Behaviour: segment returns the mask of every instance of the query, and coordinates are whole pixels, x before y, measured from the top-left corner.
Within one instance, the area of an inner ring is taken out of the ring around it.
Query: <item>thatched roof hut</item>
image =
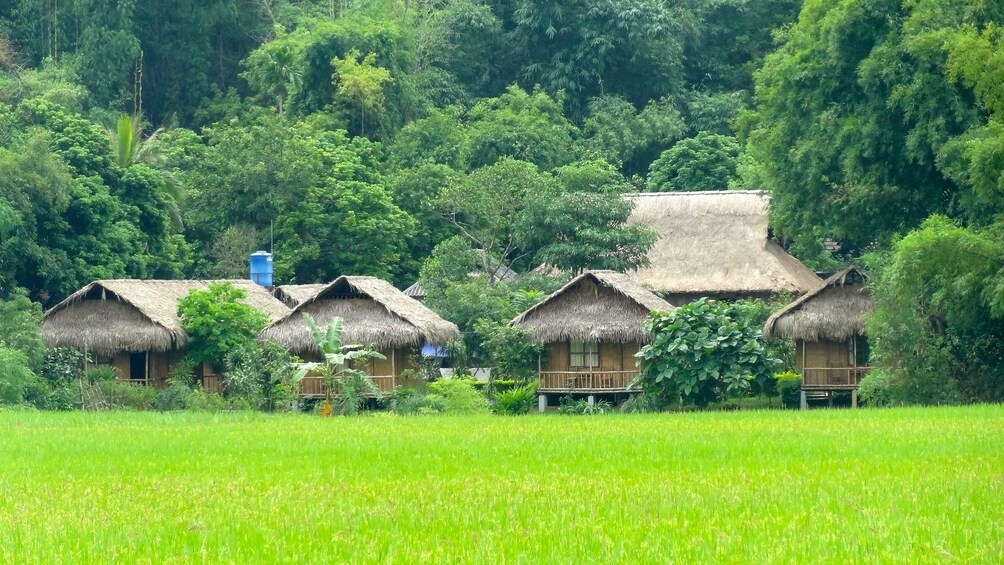
[[[303,317],[304,313],[310,314],[321,327],[326,326],[334,316],[343,318],[343,344],[368,344],[380,349],[445,343],[460,337],[459,330],[454,324],[443,319],[419,302],[409,297],[386,281],[369,276],[343,276],[330,283],[266,329],[261,335],[262,339],[273,340],[295,352],[320,352]]]
[[[768,237],[768,194],[758,191],[712,191],[706,192],[640,193],[625,196],[636,204],[628,222],[646,225],[658,232],[660,238],[648,253],[649,265],[631,274],[633,279],[659,293],[689,299],[702,296],[725,297],[764,296],[774,293],[787,292],[801,294],[816,288],[821,282],[820,278]]]
[[[276,287],[275,292],[276,297],[292,308],[305,301],[324,288],[326,284],[320,283],[315,284],[297,284],[281,285]]]
[[[182,327],[177,311],[178,300],[193,290],[205,290],[212,282],[228,282],[246,292],[245,302],[266,314],[271,322],[287,314],[289,309],[262,287],[248,280],[211,281],[205,280],[142,280],[120,279],[94,281],[45,312],[41,333],[50,347],[68,347],[85,348],[100,355],[112,355],[118,352],[167,351],[183,348],[188,338]]]
[[[419,281],[417,281],[411,285],[402,292],[407,296],[419,301],[424,301],[426,294],[424,289],[421,285]]]
[[[650,312],[657,310],[673,310],[672,305],[632,280],[627,275],[612,271],[599,270],[584,273],[514,319],[509,325],[530,330],[532,339],[537,343],[584,342],[644,343],[651,340],[651,336],[644,328],[644,323]]]
[[[778,337],[812,342],[825,340],[834,341],[845,341],[852,337],[864,334],[866,317],[874,307],[868,288],[864,284],[868,278],[867,274],[855,266],[851,266],[828,278],[814,290],[804,295],[772,315],[765,324],[763,332],[766,338]]]

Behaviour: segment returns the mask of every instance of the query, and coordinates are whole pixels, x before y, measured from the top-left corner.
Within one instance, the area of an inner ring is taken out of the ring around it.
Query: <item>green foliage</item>
[[[979,169],[977,154],[996,143],[979,132],[986,123],[985,111],[972,101],[995,87],[981,89],[978,82],[993,65],[994,30],[988,28],[982,38],[976,30],[1004,15],[999,6],[968,0],[952,2],[871,2],[864,0],[837,3],[814,0],[805,3],[797,24],[779,35],[782,43],[756,74],[756,113],[741,118],[749,142],[747,150],[762,169],[765,185],[773,190],[773,227],[795,239],[795,251],[811,259],[823,255],[819,243],[825,235],[842,242],[845,252],[853,254],[871,245],[888,243],[893,235],[917,226],[932,213],[960,212],[982,221],[1001,207],[973,200],[971,191],[985,178],[998,179],[1000,166]],[[984,107],[993,108],[992,98],[983,99]]]
[[[294,378],[297,371],[297,360],[285,349],[273,342],[260,343],[255,340],[240,345],[230,352],[225,359],[226,372],[223,382],[223,395],[228,398],[240,398],[254,408],[267,411],[288,410],[294,406],[298,397],[299,387],[299,380]]]
[[[429,408],[424,409],[421,413],[440,413],[450,415],[465,415],[488,414],[490,406],[485,396],[474,387],[470,380],[458,378],[452,379],[441,379],[427,385],[428,394],[426,398]]]
[[[711,402],[746,393],[750,388],[750,384],[770,378],[778,361],[770,356],[759,327],[754,325],[734,307],[725,303],[701,299],[668,312],[653,312],[646,322],[646,329],[654,335],[653,342],[642,347],[637,355],[641,372],[635,384],[648,394],[658,395],[668,402],[678,399],[704,407]]]
[[[335,57],[332,61],[332,65],[336,71],[336,101],[340,100],[358,109],[359,121],[359,135],[366,135],[366,117],[370,115],[370,120],[379,123],[385,104],[384,85],[394,81],[388,70],[376,65],[376,53],[370,53],[363,57],[358,50],[352,49],[342,58]]]
[[[159,390],[153,400],[153,405],[155,409],[162,412],[182,410],[186,408],[189,399],[195,392],[189,385],[181,381],[171,381],[167,387]]]
[[[639,113],[634,105],[624,98],[612,96],[601,96],[591,100],[589,104],[589,115],[584,121],[580,143],[581,150],[588,155],[600,158],[618,165],[625,174],[639,174],[647,170],[649,164],[664,150],[683,137],[686,127],[678,108],[667,99],[651,101]]]
[[[534,263],[547,265],[576,274],[588,269],[607,269],[626,272],[648,265],[647,252],[658,239],[658,234],[647,226],[626,224],[634,205],[619,194],[565,192],[554,195],[545,194],[534,200],[518,221],[518,241],[522,250],[532,254]]]
[[[383,355],[375,351],[368,346],[344,345],[341,340],[343,321],[339,316],[332,317],[328,327],[322,331],[309,314],[304,313],[303,317],[310,329],[313,339],[323,353],[324,361],[320,363],[300,363],[290,382],[296,384],[310,372],[316,372],[324,379],[325,399],[327,405],[336,408],[340,415],[357,415],[363,407],[367,393],[380,401],[381,395],[377,386],[365,372],[354,368],[354,364],[374,359],[386,359]]]
[[[25,402],[28,389],[38,378],[29,367],[29,359],[18,350],[7,346],[4,342],[0,341],[0,405],[19,405]]]
[[[800,396],[801,394],[802,379],[800,374],[793,372],[783,372],[775,374],[773,378],[776,382],[776,389],[783,405],[787,408],[799,408],[801,400]]]
[[[497,393],[492,402],[492,411],[497,414],[510,415],[519,415],[528,413],[536,401],[537,397],[537,382],[533,381],[522,386],[513,388]]]
[[[877,256],[872,259],[872,294],[876,304],[875,314],[869,320],[868,331],[873,361],[893,374],[893,388],[896,400],[909,404],[951,404],[960,400],[997,402],[1004,398],[1004,379],[1000,378],[1004,360],[999,353],[1004,350],[1004,303],[1000,280],[1004,269],[1004,246],[997,230],[978,230],[959,226],[947,218],[935,216],[897,242],[888,258]]]
[[[115,409],[140,410],[150,410],[159,409],[163,411],[182,408],[167,408],[163,396],[166,392],[153,388],[115,380],[111,379],[104,379],[97,381],[97,386],[100,390],[108,408]]]
[[[858,393],[859,399],[864,406],[871,407],[883,407],[894,406],[896,403],[893,392],[895,386],[894,379],[894,375],[887,371],[878,369],[872,371],[862,379],[859,384]]]
[[[18,351],[24,355],[28,363],[28,367],[37,372],[41,369],[46,351],[46,346],[40,331],[42,312],[40,305],[30,300],[22,290],[17,290],[5,300],[0,300],[0,342],[4,342],[7,347]]]
[[[492,361],[493,375],[506,379],[524,382],[528,381],[536,376],[539,356],[545,349],[541,346],[530,341],[530,332],[522,329],[510,327],[506,321],[501,323],[483,318],[474,323],[474,330],[481,342],[480,345]]]
[[[626,413],[648,413],[659,412],[665,407],[664,400],[660,399],[657,395],[643,394],[632,394],[621,406],[621,410]]]
[[[89,355],[80,350],[64,347],[47,350],[40,375],[47,381],[53,384],[62,383],[73,383],[82,377],[85,361],[89,361]]]
[[[553,98],[538,89],[531,94],[516,86],[512,86],[500,97],[481,100],[467,113],[470,167],[475,168],[493,165],[504,158],[531,163],[542,170],[549,170],[568,163],[571,159],[570,150],[575,128],[563,114],[560,96]]]
[[[407,248],[405,242],[415,231],[414,220],[398,207],[383,182],[375,163],[375,146],[362,138],[348,139],[344,132],[319,133],[313,140],[324,166],[330,167],[331,174],[309,187],[303,199],[297,206],[278,219],[275,225],[278,260],[276,266],[276,276],[303,281],[329,280],[342,273],[365,274],[390,278],[402,261]]]
[[[574,399],[572,396],[568,395],[561,398],[557,412],[563,415],[600,415],[612,413],[614,411],[612,404],[605,400],[598,400],[591,404],[585,399]]]
[[[196,363],[206,362],[216,367],[223,367],[226,357],[236,349],[254,340],[268,322],[264,313],[243,302],[246,292],[228,283],[211,283],[205,291],[194,290],[178,301],[178,313],[184,329],[188,335],[187,349],[189,358]]]
[[[740,147],[735,138],[723,135],[701,132],[694,137],[683,140],[661,154],[659,158],[651,164],[648,174],[646,187],[650,191],[701,191],[722,190],[728,187],[735,177]]]

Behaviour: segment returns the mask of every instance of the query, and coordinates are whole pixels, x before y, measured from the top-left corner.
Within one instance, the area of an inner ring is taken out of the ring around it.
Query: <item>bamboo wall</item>
[[[624,343],[602,342],[599,345],[599,353],[598,368],[607,371],[628,371],[636,369],[636,362],[634,355],[641,346],[637,343]],[[566,342],[546,344],[547,358],[542,367],[543,371],[568,371],[572,370],[569,366],[569,358],[570,344]]]
[[[843,368],[852,366],[849,343],[845,341],[832,341],[827,340],[811,342],[796,341],[796,366],[800,368]]]

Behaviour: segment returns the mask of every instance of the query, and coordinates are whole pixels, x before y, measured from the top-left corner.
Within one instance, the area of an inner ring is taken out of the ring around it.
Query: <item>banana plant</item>
[[[379,398],[381,393],[368,374],[351,366],[354,362],[372,359],[386,359],[386,357],[368,346],[346,345],[342,344],[343,318],[333,317],[325,330],[321,329],[309,314],[304,313],[303,317],[309,328],[315,342],[321,350],[325,361],[300,364],[294,378],[298,380],[312,372],[320,374],[325,381],[325,401],[333,405],[332,392],[337,389],[339,393],[339,403],[342,414],[349,415],[358,413],[364,399],[363,394],[364,390]]]

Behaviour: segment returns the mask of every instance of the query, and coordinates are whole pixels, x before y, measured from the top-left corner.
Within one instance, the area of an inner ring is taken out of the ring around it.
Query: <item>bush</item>
[[[781,399],[782,405],[788,408],[800,408],[800,402],[802,380],[800,374],[793,372],[784,372],[773,375],[777,384],[776,388]]]
[[[641,372],[637,380],[645,393],[661,396],[667,403],[678,398],[701,407],[713,402],[745,394],[751,389],[751,383],[759,383],[770,378],[779,363],[769,352],[758,325],[754,324],[744,308],[702,298],[670,312],[653,312],[645,323],[646,328],[654,337],[653,342],[644,346],[638,354],[639,365]]]
[[[223,385],[223,393],[228,399],[240,398],[252,407],[269,411],[280,409],[287,410],[294,404],[298,397],[299,381],[294,379],[297,368],[297,360],[289,352],[273,342],[264,343],[248,342],[237,347],[228,355],[225,363],[227,370]]]
[[[67,382],[75,381],[81,377],[85,361],[90,361],[89,357],[83,352],[76,349],[63,347],[49,350],[45,357],[41,376],[52,384],[60,381]]]
[[[217,412],[234,408],[222,395],[215,393],[207,392],[200,389],[190,391],[185,400],[185,408],[194,411]]]
[[[154,401],[154,407],[158,410],[162,412],[178,410],[182,410],[186,408],[189,397],[193,394],[193,390],[183,382],[179,381],[171,381],[169,386],[157,392]]]
[[[26,394],[29,388],[38,378],[29,367],[29,359],[22,352],[6,346],[4,342],[0,342],[0,405],[20,405],[26,401]]]
[[[88,370],[86,374],[86,379],[88,383],[97,383],[105,381],[113,381],[117,378],[117,373],[114,367],[108,366],[97,366],[99,367],[94,367]]]
[[[512,388],[499,393],[495,397],[492,408],[494,413],[508,415],[518,415],[528,413],[536,400],[537,396],[537,382],[533,381],[520,387]]]
[[[597,401],[592,405],[585,399],[575,399],[569,395],[561,398],[557,413],[565,415],[599,415],[609,413],[613,411],[613,406],[608,402],[604,400]]]
[[[206,291],[194,290],[178,301],[178,312],[183,328],[189,336],[187,347],[189,356],[196,362],[206,362],[216,367],[222,367],[227,356],[239,346],[254,341],[268,321],[266,315],[242,301],[247,293],[229,283],[211,283]]]
[[[893,390],[894,388],[894,381],[892,373],[882,370],[877,370],[872,371],[861,380],[858,391],[859,399],[863,405],[871,407],[886,407],[895,405]]]
[[[428,393],[426,401],[431,409],[422,411],[423,413],[432,412],[461,415],[484,414],[489,412],[489,403],[485,396],[476,389],[472,379],[442,379],[428,384]]]
[[[621,407],[621,411],[628,413],[649,413],[661,411],[664,406],[662,399],[655,395],[651,395],[642,393],[633,395],[624,402]]]
[[[97,386],[103,395],[108,407],[117,409],[150,410],[154,409],[160,391],[151,387],[115,380],[97,381]]]

